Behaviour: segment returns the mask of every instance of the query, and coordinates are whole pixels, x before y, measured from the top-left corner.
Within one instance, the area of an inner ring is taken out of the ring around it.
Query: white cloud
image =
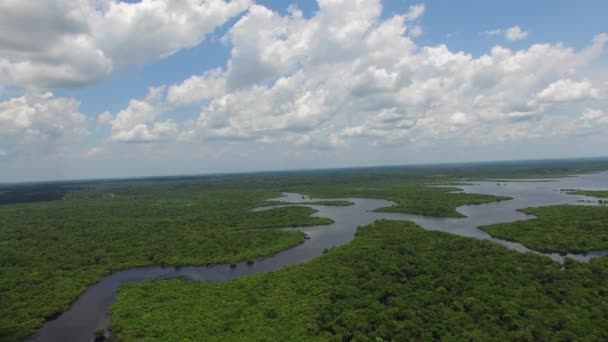
[[[137,3],[106,1],[104,4],[105,10],[95,12],[93,28],[95,40],[108,55],[119,64],[147,62],[151,59],[168,56],[183,48],[196,45],[217,27],[223,24],[230,18],[245,10],[250,4],[250,0],[235,0],[231,1],[217,0],[145,0]]]
[[[608,113],[603,112],[600,110],[587,108],[582,114],[581,117],[583,120],[591,122],[600,122],[608,124]]]
[[[515,26],[508,28],[505,33],[505,36],[507,40],[512,41],[517,41],[525,39],[528,35],[528,33],[524,31],[518,26]]]
[[[579,116],[571,117],[547,117],[542,124],[537,129],[539,135],[546,136],[564,136],[587,137],[594,135],[603,137],[608,129],[608,113],[602,111],[597,109],[585,108]]]
[[[594,131],[603,135],[605,135],[606,130],[608,130],[608,113],[601,110],[596,109],[586,108],[576,120],[573,124],[567,125],[570,129],[578,134],[585,133],[591,133],[588,131]]]
[[[483,34],[490,36],[503,36],[507,40],[512,42],[522,40],[528,37],[529,34],[518,26],[513,26],[506,29],[496,29],[484,31]]]
[[[10,12],[0,10],[0,85],[10,95],[23,84],[26,95],[0,100],[0,157],[4,167],[18,179],[44,162],[45,176],[53,163],[56,171],[53,177],[64,177],[68,168],[73,176],[85,168],[93,169],[90,174],[110,172],[115,175],[161,172],[170,173],[300,167],[449,160],[508,158],[566,154],[585,143],[585,154],[601,153],[608,127],[605,48],[608,34],[598,34],[583,48],[532,42],[524,48],[496,47],[473,54],[439,43],[428,44],[418,38],[424,6],[417,5],[397,15],[385,17],[379,0],[319,0],[319,11],[306,16],[294,5],[284,15],[257,4],[236,18],[221,39],[231,53],[224,66],[187,77],[183,81],[151,89],[146,97],[131,100],[123,109],[102,113],[88,121],[107,126],[108,138],[102,141],[80,139],[86,132],[86,121],[74,99],[45,95],[32,89],[87,84],[103,78],[123,65],[159,59],[203,39],[228,17],[249,5],[248,1],[234,2],[235,7],[205,23],[197,6],[214,3],[226,10],[228,2],[197,0],[142,0],[134,4],[107,0],[16,1]],[[507,29],[487,33],[507,42]],[[25,160],[32,150],[45,148],[44,153]],[[198,163],[182,162],[196,154]]]
[[[220,95],[225,91],[226,85],[226,80],[221,69],[216,69],[209,71],[200,76],[196,75],[190,77],[179,84],[173,85],[168,89],[167,101],[170,105],[177,106],[181,106],[199,102],[202,100],[213,98]]]
[[[260,5],[252,5],[248,13],[232,27],[227,36],[227,40],[232,46],[230,59],[228,63],[228,85],[232,88],[240,88],[270,81],[297,68],[306,62],[319,64],[326,63],[337,63],[343,60],[349,60],[363,49],[362,41],[381,13],[381,5],[379,1],[351,1],[321,0],[317,2],[320,8],[316,15],[310,20],[297,16],[284,17]]]
[[[492,29],[494,30],[489,30],[482,32],[485,34],[489,36],[496,36],[505,34],[503,29]]]
[[[418,37],[423,34],[423,29],[419,26],[414,26],[410,31],[410,35],[413,37]]]
[[[99,114],[97,119],[98,123],[103,124],[110,124],[112,121],[114,117],[113,116],[110,112],[104,112],[100,114]]]
[[[39,95],[33,94],[9,99],[0,103],[0,133],[4,136],[8,135],[29,136],[38,138],[51,139],[62,136],[67,133],[86,133],[85,116],[79,112],[79,103],[73,99],[55,97],[50,93]]]
[[[86,128],[86,118],[79,110],[79,102],[69,98],[55,97],[52,93],[38,94],[33,93],[18,97],[12,98],[0,103],[0,146],[3,150],[5,155],[18,150],[24,146],[34,149],[43,149],[50,146],[63,139],[84,135],[88,132]]]
[[[98,81],[123,65],[143,63],[170,55],[181,49],[196,45],[216,28],[243,11],[249,6],[251,0],[234,0],[229,2],[221,0],[143,0],[134,4],[112,0],[41,0],[37,1],[0,1],[0,82],[31,88],[51,89],[57,87],[77,86]]]
[[[470,123],[471,123],[472,118],[467,114],[462,112],[456,112],[449,117],[448,122],[453,125],[466,125]]]
[[[106,123],[111,125],[111,133],[110,142],[134,143],[150,142],[175,139],[178,133],[177,125],[173,120],[169,119],[163,122],[156,122],[157,117],[163,110],[163,99],[165,95],[165,87],[150,87],[147,97],[142,100],[131,100],[127,108],[120,111],[114,116],[108,113],[99,114],[98,121],[102,123]]]
[[[166,140],[173,140],[177,134],[177,125],[171,119],[164,122],[156,122],[150,125],[144,124],[138,124],[129,130],[113,132],[112,141],[117,142],[131,142],[135,143],[144,142],[152,142]]]
[[[410,6],[408,11],[406,14],[406,18],[408,21],[412,21],[417,19],[423,15],[425,10],[425,8],[424,4],[418,4]]]
[[[125,140],[150,138],[159,109],[166,114],[177,106],[197,104],[203,107],[195,123],[177,127],[177,134],[171,129],[171,136],[184,140],[205,140],[223,139],[256,141],[262,143],[306,144],[320,148],[335,148],[362,141],[377,145],[430,144],[451,139],[487,143],[517,139],[535,139],[564,122],[571,122],[562,106],[582,100],[602,101],[607,99],[587,79],[608,40],[608,34],[598,34],[589,46],[578,51],[560,44],[534,44],[523,50],[512,50],[498,45],[478,58],[464,52],[452,51],[445,45],[419,46],[412,40],[412,22],[423,14],[424,6],[412,6],[408,12],[388,18],[381,18],[381,3],[376,1],[319,0],[319,11],[307,19],[293,6],[285,16],[256,4],[230,29],[225,38],[231,49],[231,56],[224,69],[212,70],[168,87],[167,95],[151,108],[155,112],[116,132],[124,132]],[[140,117],[133,111],[138,104],[148,100],[133,100],[126,110],[132,118]],[[519,37],[525,33],[519,29]]]
[[[557,81],[550,84],[536,95],[536,100],[541,103],[547,103],[570,102],[578,101],[597,98],[599,93],[587,79],[579,82],[573,81],[569,79],[563,79],[558,81]]]
[[[394,108],[383,109],[376,115],[371,116],[367,119],[361,125],[348,127],[343,129],[340,136],[344,138],[371,138],[374,144],[392,144],[412,141],[412,129],[414,129],[417,123],[417,118],[409,116],[404,112]]]

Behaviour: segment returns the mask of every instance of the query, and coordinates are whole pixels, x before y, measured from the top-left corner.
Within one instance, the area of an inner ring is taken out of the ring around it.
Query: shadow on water
[[[405,214],[373,212],[374,209],[390,206],[395,203],[386,200],[357,198],[339,198],[355,203],[347,207],[308,205],[318,211],[312,216],[332,218],[335,222],[330,225],[281,229],[302,231],[310,237],[302,244],[274,255],[257,260],[253,263],[241,262],[235,268],[228,265],[171,267],[153,266],[128,269],[112,273],[93,285],[71,305],[69,309],[55,319],[47,322],[29,341],[92,341],[95,329],[109,327],[108,310],[115,299],[118,289],[122,284],[141,281],[148,278],[169,279],[180,277],[195,281],[222,281],[256,273],[267,272],[286,266],[301,263],[323,254],[324,249],[345,244],[351,241],[358,227],[370,224],[379,219],[410,220],[429,230],[439,230],[459,235],[492,241],[521,252],[531,251],[521,244],[493,238],[477,228],[478,226],[534,218],[515,210],[521,208],[561,204],[579,204],[580,200],[589,201],[589,197],[566,194],[559,189],[605,189],[608,185],[608,172],[557,179],[553,182],[476,182],[472,185],[460,186],[466,192],[510,196],[514,200],[458,207],[458,211],[464,214],[467,218],[438,218]],[[543,254],[561,263],[566,256],[581,261],[587,261],[595,257],[608,255],[608,250],[575,255]],[[304,202],[317,200],[309,197],[303,198],[301,194],[287,193],[282,197],[273,200],[288,202]],[[253,210],[267,210],[275,207],[269,206]]]

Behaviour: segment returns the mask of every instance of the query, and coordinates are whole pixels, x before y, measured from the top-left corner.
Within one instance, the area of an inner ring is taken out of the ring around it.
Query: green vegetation
[[[45,184],[0,185],[0,341],[17,341],[34,332],[44,320],[62,311],[90,285],[109,272],[129,267],[156,264],[186,265],[244,261],[271,254],[302,242],[305,237],[300,233],[255,228],[328,224],[329,219],[308,217],[314,210],[304,207],[293,206],[258,212],[249,212],[253,207],[269,205],[266,199],[278,197],[282,191],[299,192],[321,198],[360,197],[388,199],[395,202],[396,206],[380,210],[437,216],[462,216],[455,210],[458,206],[507,199],[493,196],[462,193],[459,189],[448,185],[461,184],[463,179],[489,179],[547,177],[608,169],[608,160],[576,160],[509,163],[455,164],[294,172],[280,172],[237,175],[174,177],[162,177],[132,180],[73,182],[60,182]],[[266,319],[280,320],[285,312],[278,309],[265,313]],[[346,205],[341,201],[323,201],[323,205]],[[428,184],[441,184],[446,187],[427,187]]]
[[[454,209],[460,206],[465,205],[481,204],[495,201],[498,202],[513,199],[509,197],[478,194],[472,194],[460,192],[454,192],[460,189],[440,188],[430,188],[412,189],[406,192],[405,189],[394,189],[383,191],[384,196],[377,194],[378,198],[385,198],[397,202],[395,206],[378,209],[375,211],[407,213],[440,217],[464,217],[464,215]]]
[[[471,194],[462,192],[460,188],[450,187],[430,187],[418,181],[396,180],[380,181],[371,182],[372,188],[363,188],[360,183],[316,186],[312,185],[300,188],[294,188],[293,191],[306,193],[314,197],[329,198],[348,197],[372,198],[389,200],[396,203],[394,206],[376,209],[376,211],[405,213],[439,217],[465,217],[455,209],[461,205],[480,204],[511,199],[507,197],[479,194]]]
[[[569,175],[556,175],[549,177],[552,179],[546,179],[542,178],[536,179],[525,179],[521,178],[505,179],[483,179],[483,181],[502,183],[509,183],[513,182],[522,183],[541,183],[552,182],[556,181],[553,179],[560,177],[566,177]]]
[[[521,212],[537,216],[535,219],[478,227],[494,237],[518,242],[531,249],[544,252],[579,253],[608,248],[608,207],[587,206],[558,205],[543,207],[522,209]]]
[[[387,209],[441,216],[459,216],[455,209],[458,205],[496,200],[493,196],[450,193],[457,188],[426,188],[427,176],[411,176],[385,171],[377,175],[361,173],[294,175],[246,175],[182,179],[122,181],[43,186],[41,191],[30,185],[26,187],[29,198],[19,197],[20,187],[14,185],[2,203],[25,202],[0,206],[0,330],[0,340],[19,340],[32,333],[47,319],[66,309],[85,289],[109,272],[130,267],[157,264],[186,265],[192,264],[233,263],[272,254],[302,242],[306,237],[299,232],[250,229],[289,226],[316,225],[333,223],[330,219],[309,217],[314,210],[308,207],[292,206],[250,213],[251,208],[267,205],[266,199],[279,196],[281,191],[300,189],[358,195],[377,198],[400,199],[401,206]],[[384,185],[388,190],[374,192],[365,185],[367,181],[374,186]],[[342,201],[322,201],[323,204],[347,204]],[[39,202],[48,199],[55,199],[61,192],[62,200]],[[352,187],[363,188],[353,193]]]
[[[124,286],[111,312],[112,330],[117,341],[237,341],[243,340],[284,341],[428,341],[433,340],[456,341],[504,341],[509,340],[532,341],[605,341],[608,337],[608,258],[595,259],[587,265],[569,260],[563,266],[547,258],[530,253],[522,254],[496,244],[434,231],[425,231],[409,222],[381,221],[359,230],[354,241],[348,245],[336,248],[308,263],[289,267],[270,273],[250,276],[222,283],[202,283],[179,280],[151,281]]]
[[[265,199],[278,196],[280,192],[255,190],[199,190],[192,184],[188,187],[172,184],[152,187],[124,186],[110,190],[115,196],[103,196],[109,189],[93,189],[89,192],[72,194],[64,201],[0,206],[0,341],[18,341],[34,332],[44,320],[64,310],[89,286],[111,271],[130,267],[157,264],[185,265],[245,261],[272,254],[303,242],[306,236],[301,232],[257,229],[252,228],[329,224],[331,219],[308,217],[315,210],[296,206],[251,213],[252,208],[264,204]]]
[[[581,195],[599,198],[608,198],[608,190],[594,191],[596,190],[570,190],[566,192],[569,194],[577,195]]]

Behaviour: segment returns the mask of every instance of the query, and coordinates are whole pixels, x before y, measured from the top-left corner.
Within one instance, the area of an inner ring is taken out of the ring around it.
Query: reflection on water
[[[377,208],[391,206],[392,202],[376,199],[345,198],[355,204],[347,207],[309,205],[319,211],[312,216],[331,218],[336,222],[330,225],[294,228],[283,228],[290,230],[301,230],[311,237],[302,244],[269,257],[261,259],[250,265],[245,262],[239,263],[235,269],[228,265],[176,267],[146,267],[123,270],[104,277],[100,282],[92,286],[64,313],[55,320],[47,322],[30,341],[91,341],[96,328],[109,326],[106,313],[114,300],[120,285],[129,282],[136,282],[149,278],[174,278],[182,276],[194,281],[221,281],[261,272],[268,272],[289,265],[300,263],[321,255],[326,248],[347,243],[352,240],[357,227],[367,225],[378,219],[411,220],[428,230],[439,230],[463,236],[489,240],[522,252],[530,251],[520,244],[493,238],[476,227],[483,225],[529,219],[534,217],[515,211],[520,208],[562,204],[580,204],[578,200],[591,200],[584,196],[564,194],[560,189],[576,189],[599,190],[608,188],[608,172],[557,179],[553,182],[476,182],[472,185],[461,186],[465,192],[510,196],[514,200],[477,205],[464,206],[457,208],[467,218],[437,218],[405,214],[372,212]],[[287,202],[304,202],[317,200],[308,197],[304,198],[299,194],[289,193],[275,200]],[[608,255],[608,250],[587,253],[586,255],[566,255],[583,262],[595,257]],[[564,256],[556,254],[544,254],[557,261],[563,261]],[[258,210],[265,210],[273,207],[258,208]]]

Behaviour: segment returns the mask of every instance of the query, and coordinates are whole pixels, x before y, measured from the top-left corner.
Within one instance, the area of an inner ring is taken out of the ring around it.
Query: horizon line
[[[608,156],[591,156],[589,157],[574,157],[552,158],[526,159],[479,160],[473,161],[415,163],[411,164],[391,164],[347,166],[308,168],[280,169],[265,169],[237,172],[226,171],[222,172],[179,174],[151,175],[116,177],[93,177],[54,179],[24,181],[4,182],[0,181],[0,186],[20,185],[31,184],[91,182],[118,181],[141,180],[150,180],[166,178],[186,178],[205,177],[256,174],[283,173],[309,172],[318,171],[345,170],[376,168],[401,168],[451,165],[482,164],[518,163],[529,162],[567,161],[586,160],[596,160],[594,161],[608,160]]]

